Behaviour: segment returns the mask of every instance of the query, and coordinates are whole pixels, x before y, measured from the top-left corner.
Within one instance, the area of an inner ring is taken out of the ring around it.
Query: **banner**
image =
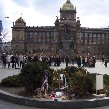
[[[98,75],[97,73],[96,78],[96,90],[104,89],[103,88],[103,75]]]

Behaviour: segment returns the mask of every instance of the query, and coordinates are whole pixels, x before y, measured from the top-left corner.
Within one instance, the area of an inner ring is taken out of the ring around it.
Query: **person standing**
[[[107,60],[105,60],[105,64],[104,62],[105,67],[107,67]]]
[[[4,52],[3,55],[1,57],[3,65],[3,68],[6,68],[6,54]]]
[[[84,61],[86,62],[84,63],[85,65],[86,68],[88,63],[88,58],[86,56]]]
[[[13,69],[15,66],[15,55],[12,55],[11,59],[12,67]]]
[[[19,57],[20,68],[22,68],[24,58],[22,54],[20,54]]]
[[[7,56],[7,60],[8,68],[12,66],[10,64],[11,62],[11,55],[8,54]]]
[[[69,60],[69,56],[67,55],[65,59],[66,65],[67,68],[68,66]]]

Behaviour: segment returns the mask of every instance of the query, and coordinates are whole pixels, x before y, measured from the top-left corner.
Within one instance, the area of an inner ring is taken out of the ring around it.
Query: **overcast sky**
[[[53,26],[57,15],[58,17],[59,15],[59,11],[61,6],[67,1],[65,0],[0,0],[0,19],[3,21],[4,31],[9,31],[9,36],[11,36],[11,29],[13,22],[21,16],[23,17],[23,18],[26,22],[27,26]],[[81,25],[83,27],[95,27],[93,28],[100,27],[108,27],[109,25],[109,0],[70,0],[76,7],[77,13],[77,17],[81,18],[80,19]],[[6,17],[7,16],[10,18],[8,19],[2,17]],[[11,40],[11,37],[8,37],[8,40]]]

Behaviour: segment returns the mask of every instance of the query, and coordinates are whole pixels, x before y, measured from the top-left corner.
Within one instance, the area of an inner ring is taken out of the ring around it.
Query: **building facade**
[[[56,17],[55,24],[54,26],[44,26],[38,27],[40,26],[34,27],[26,26],[26,22],[24,21],[22,17],[21,17],[18,19],[13,23],[12,32],[12,51],[15,52],[24,53],[29,52],[33,52],[49,54],[57,54],[64,57],[67,55],[73,56],[74,55],[92,55],[96,56],[105,55],[109,55],[109,28],[91,28],[81,27],[80,20],[77,16],[76,18],[76,7],[69,1],[71,0],[67,0],[60,9],[60,17]]]

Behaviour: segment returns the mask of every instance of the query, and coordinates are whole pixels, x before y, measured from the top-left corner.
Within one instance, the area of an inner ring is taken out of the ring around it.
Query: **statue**
[[[58,16],[55,17],[58,19]]]
[[[65,39],[67,40],[71,37],[69,36],[70,34],[70,29],[68,25],[66,23],[64,27],[65,35]]]
[[[74,49],[74,39],[72,38],[71,37],[70,48]]]
[[[61,41],[59,41],[59,45],[58,45],[60,49],[63,49],[63,42]]]

